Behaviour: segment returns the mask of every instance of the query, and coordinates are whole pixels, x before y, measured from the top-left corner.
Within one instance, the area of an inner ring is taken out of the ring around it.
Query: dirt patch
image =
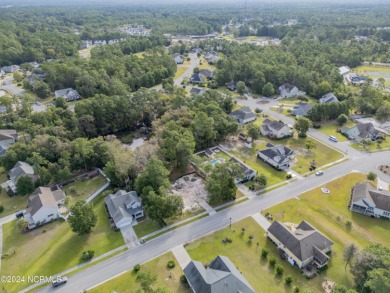
[[[195,173],[188,175],[184,176],[175,181],[172,185],[172,193],[182,196],[184,205],[184,208],[183,212],[188,211],[193,212],[200,209],[199,200],[207,201],[207,192],[205,189],[205,180]]]

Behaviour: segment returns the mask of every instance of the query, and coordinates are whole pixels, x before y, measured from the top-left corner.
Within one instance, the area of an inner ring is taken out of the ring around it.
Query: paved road
[[[97,285],[126,271],[131,270],[134,265],[138,263],[143,263],[168,251],[179,245],[193,240],[220,229],[229,225],[230,219],[235,222],[254,214],[258,212],[262,209],[268,208],[286,200],[293,198],[308,190],[340,177],[354,170],[368,172],[371,170],[376,170],[376,166],[383,163],[390,164],[390,151],[380,153],[368,154],[363,157],[348,161],[330,168],[325,171],[323,176],[311,176],[306,178],[279,188],[264,195],[258,196],[233,207],[221,211],[211,216],[204,218],[172,231],[135,248],[93,266],[70,277],[68,283],[64,286],[55,290],[50,287],[45,287],[37,292],[59,292],[57,293],[79,292]],[[379,177],[385,181],[390,182],[390,176],[377,172]],[[388,160],[384,162],[384,157]]]

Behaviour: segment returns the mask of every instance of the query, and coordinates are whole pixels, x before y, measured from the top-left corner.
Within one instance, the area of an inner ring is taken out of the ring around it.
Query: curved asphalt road
[[[347,174],[354,170],[365,172],[372,170],[375,171],[377,165],[385,163],[383,158],[387,159],[386,163],[390,165],[390,151],[372,154],[365,154],[361,156],[327,169],[323,176],[311,176],[279,188],[264,195],[256,197],[227,209],[221,211],[212,216],[209,216],[172,231],[131,250],[125,252],[93,266],[70,277],[67,284],[59,288],[45,287],[37,292],[56,292],[60,293],[77,292],[81,292],[85,289],[93,287],[133,268],[134,264],[143,263],[164,253],[179,245],[193,240],[220,229],[229,225],[229,219],[231,218],[232,222],[236,222],[255,213],[289,199],[297,196],[306,191]],[[390,177],[379,172],[378,176],[385,181],[390,182]]]

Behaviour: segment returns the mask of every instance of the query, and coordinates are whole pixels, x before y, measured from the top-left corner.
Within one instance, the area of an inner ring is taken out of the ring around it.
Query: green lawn
[[[4,206],[4,210],[1,214],[0,212],[0,217],[4,217],[11,214],[15,213],[16,211],[25,209],[27,205],[28,197],[26,196],[17,196],[9,197],[5,189],[0,190],[0,206]],[[0,166],[0,183],[6,182],[8,179],[7,174],[2,166],[1,168]]]
[[[158,230],[162,228],[157,222],[152,220],[148,218],[147,218],[141,222],[133,227],[136,234],[138,238],[140,238]],[[179,222],[204,212],[204,209],[200,207],[198,210],[192,211],[188,211],[184,212],[181,216],[174,217],[166,219],[165,221],[168,226]]]
[[[188,69],[188,66],[184,65],[178,65],[177,68],[176,75],[175,73],[174,79],[180,78]]]
[[[152,288],[165,287],[176,293],[189,293],[193,291],[180,283],[180,277],[183,273],[177,261],[172,253],[169,252],[141,265],[141,271],[148,271],[157,274],[157,282]],[[126,293],[132,293],[140,289],[140,286],[136,279],[137,274],[132,271],[129,271],[119,276],[88,291],[88,293],[105,293],[109,292]],[[167,269],[167,262],[173,260],[177,263],[174,269]]]
[[[246,279],[256,292],[278,293],[281,292],[293,292],[293,287],[296,286],[301,287],[301,293],[303,288],[312,290],[315,292],[320,292],[318,285],[319,284],[318,277],[312,280],[307,280],[301,275],[299,269],[292,267],[288,262],[280,260],[279,254],[276,248],[265,236],[265,231],[250,217],[232,225],[232,229],[228,227],[206,236],[189,244],[186,248],[192,259],[199,261],[205,264],[210,262],[218,255],[228,256],[234,264]],[[273,267],[269,265],[267,260],[260,258],[260,253],[262,248],[267,248],[270,252],[268,258],[273,256],[277,259],[277,263],[284,267],[284,273],[282,278],[276,277]],[[286,286],[283,278],[288,275],[292,275],[294,279],[293,286]],[[227,237],[231,238],[233,242],[229,244],[223,244],[222,239]],[[249,235],[254,235],[252,241],[249,240]],[[245,232],[243,235],[240,228],[245,228]],[[259,248],[256,247],[259,242]]]
[[[68,185],[63,188],[63,190],[69,198],[69,201],[67,205],[69,207],[73,205],[76,201],[81,200],[85,200],[91,195],[95,192],[107,182],[105,178],[101,175],[99,173],[99,175],[91,179],[85,180],[76,180],[75,182]],[[75,191],[73,194],[71,191],[73,188]]]
[[[330,135],[334,136],[339,140],[337,141],[343,142],[348,140],[345,136],[338,132],[336,130],[340,129],[345,126],[346,127],[351,127],[355,125],[356,124],[351,121],[348,121],[347,123],[342,126],[341,126],[335,121],[330,121],[326,122],[322,122],[321,124],[321,128],[316,130],[326,135],[330,136]]]
[[[379,144],[376,142],[372,142],[372,144],[368,146],[364,147],[361,144],[357,143],[352,143],[351,146],[352,147],[358,150],[363,151],[365,150],[370,151],[375,151],[388,150],[390,147],[390,140],[387,136],[383,142]]]
[[[125,244],[123,238],[120,232],[115,232],[111,228],[105,208],[103,197],[98,197],[93,202],[98,219],[96,226],[90,235],[84,236],[80,236],[71,231],[69,224],[59,220],[27,233],[23,234],[17,229],[15,221],[3,225],[3,253],[10,253],[15,249],[16,253],[2,260],[2,274],[7,275],[17,275],[24,276],[33,275],[50,276],[61,272],[78,264],[83,251],[90,249],[95,251],[95,257]],[[15,292],[29,285],[28,283],[8,283],[3,286],[10,292]]]
[[[344,263],[342,258],[344,246],[349,243],[354,243],[362,249],[371,243],[379,242],[386,246],[390,246],[390,239],[387,234],[390,228],[390,222],[382,219],[374,219],[357,213],[353,213],[346,208],[349,200],[351,187],[356,183],[366,181],[366,175],[361,173],[352,173],[348,175],[323,185],[325,187],[330,190],[331,193],[327,195],[323,194],[319,187],[305,193],[299,196],[299,200],[292,199],[267,210],[263,211],[263,215],[268,212],[272,214],[275,219],[285,222],[300,223],[301,220],[306,220],[328,237],[335,243],[331,257],[328,270],[318,278],[315,281],[325,278],[341,283],[349,287],[353,286],[353,282],[352,277],[348,270],[344,272]],[[352,221],[352,228],[349,232],[345,226],[347,220]]]

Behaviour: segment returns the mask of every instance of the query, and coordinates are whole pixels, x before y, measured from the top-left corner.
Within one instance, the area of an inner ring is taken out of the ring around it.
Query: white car
[[[318,171],[315,173],[316,176],[320,176],[324,174],[323,171]]]

